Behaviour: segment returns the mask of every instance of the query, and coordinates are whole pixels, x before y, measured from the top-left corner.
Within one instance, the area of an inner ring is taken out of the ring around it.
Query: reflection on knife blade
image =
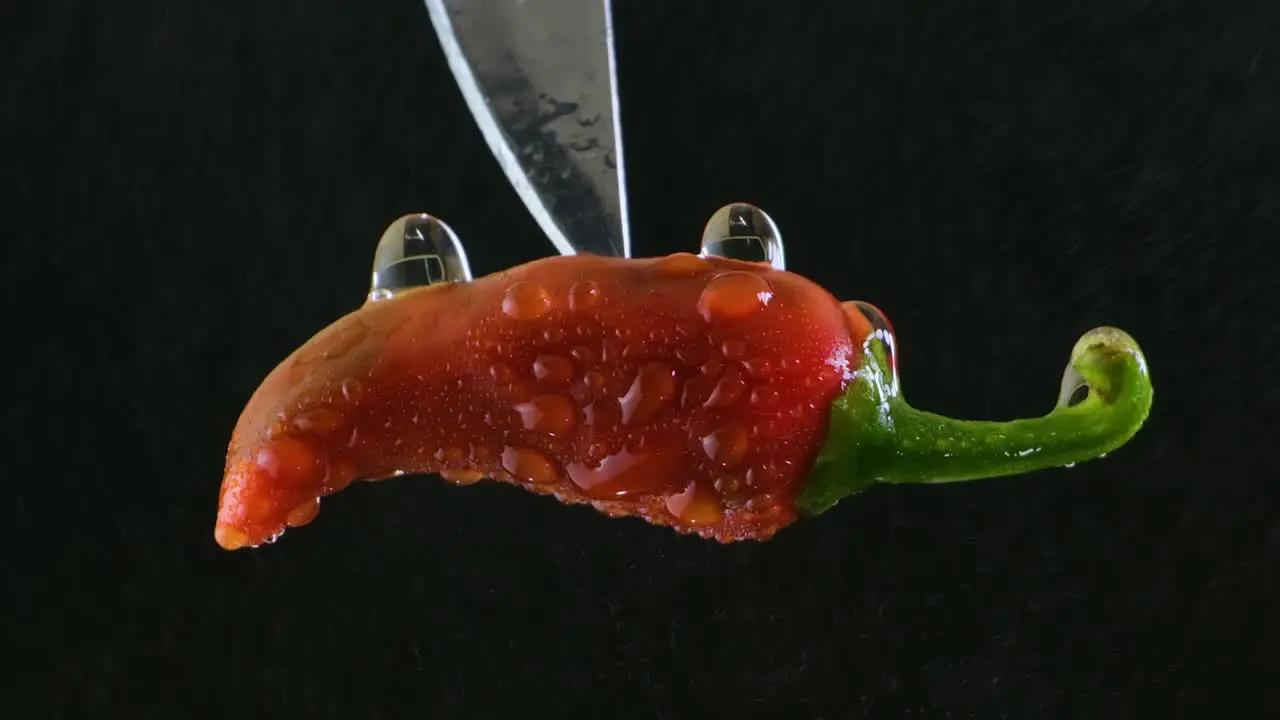
[[[492,152],[535,219],[561,254],[587,253],[631,257],[614,60],[611,14],[608,0],[426,0],[426,5],[455,78]]]

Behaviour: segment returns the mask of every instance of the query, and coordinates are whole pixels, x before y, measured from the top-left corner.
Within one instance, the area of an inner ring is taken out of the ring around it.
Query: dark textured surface
[[[900,333],[904,390],[918,407],[992,419],[1045,411],[1075,337],[1095,324],[1118,324],[1144,344],[1158,386],[1153,418],[1134,442],[1101,463],[962,486],[876,490],[766,544],[723,547],[495,486],[456,488],[427,477],[356,487],[326,504],[316,524],[258,552],[222,553],[211,535],[225,442],[248,393],[285,353],[362,300],[374,242],[391,219],[418,209],[443,215],[460,233],[480,274],[552,252],[501,176],[455,90],[418,1],[6,4],[0,15],[7,217],[18,220],[4,246],[12,362],[5,419],[12,461],[2,523],[15,536],[5,568],[15,717],[445,717],[578,717],[987,718],[1209,717],[1241,702],[1280,711],[1272,686],[1280,665],[1280,487],[1273,467],[1280,347],[1275,311],[1280,209],[1280,6],[1267,2],[847,3],[823,12],[781,4],[635,2],[618,9],[636,245],[647,255],[694,248],[704,219],[723,202],[746,198],[769,209],[787,237],[789,266],[848,298],[867,298],[886,310]]]

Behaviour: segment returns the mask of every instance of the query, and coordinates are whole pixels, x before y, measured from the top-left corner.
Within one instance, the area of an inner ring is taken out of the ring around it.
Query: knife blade
[[[515,190],[557,251],[565,255],[584,253],[629,257],[631,253],[611,7],[608,0],[424,0],[454,78],[489,147]]]

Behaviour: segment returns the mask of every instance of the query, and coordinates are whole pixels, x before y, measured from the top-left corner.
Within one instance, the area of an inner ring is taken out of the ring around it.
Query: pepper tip
[[[215,528],[214,533],[214,538],[216,543],[225,550],[232,551],[243,548],[247,543],[248,539],[245,533],[229,525],[222,523],[218,523]]]
[[[1061,409],[1079,404],[1075,399],[1081,388],[1087,388],[1090,396],[1096,395],[1103,404],[1112,405],[1121,400],[1122,394],[1136,400],[1141,407],[1139,423],[1144,419],[1150,407],[1152,391],[1146,359],[1137,341],[1126,331],[1110,326],[1101,326],[1084,333],[1073,347],[1068,365],[1064,371],[1057,407]],[[1114,362],[1127,356],[1132,363]]]

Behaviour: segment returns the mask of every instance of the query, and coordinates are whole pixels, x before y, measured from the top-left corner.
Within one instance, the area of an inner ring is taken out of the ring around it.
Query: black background
[[[489,273],[554,252],[500,174],[448,73],[424,10],[417,0],[200,2],[4,4],[3,19],[8,326],[6,530],[12,692],[4,702],[22,717],[478,717],[1105,718],[1217,716],[1231,708],[1280,709],[1271,686],[1280,670],[1280,495],[1273,467],[1280,358],[1273,246],[1280,232],[1280,6],[1273,2],[945,2],[756,3],[624,2],[617,10],[635,244],[641,256],[694,249],[705,218],[725,201],[752,200],[770,211],[786,237],[789,266],[847,299],[869,299],[886,310],[899,330],[904,391],[917,407],[987,419],[1039,414],[1051,406],[1071,343],[1093,325],[1118,324],[1144,345],[1158,390],[1152,418],[1133,442],[1103,462],[961,486],[879,489],[763,543],[720,546],[487,484],[459,489],[428,476],[355,487],[326,503],[316,523],[256,552],[223,553],[211,538],[225,444],[244,401],[273,365],[314,332],[363,301],[373,246],[387,223],[408,211],[436,212],[462,235],[477,273]]]

